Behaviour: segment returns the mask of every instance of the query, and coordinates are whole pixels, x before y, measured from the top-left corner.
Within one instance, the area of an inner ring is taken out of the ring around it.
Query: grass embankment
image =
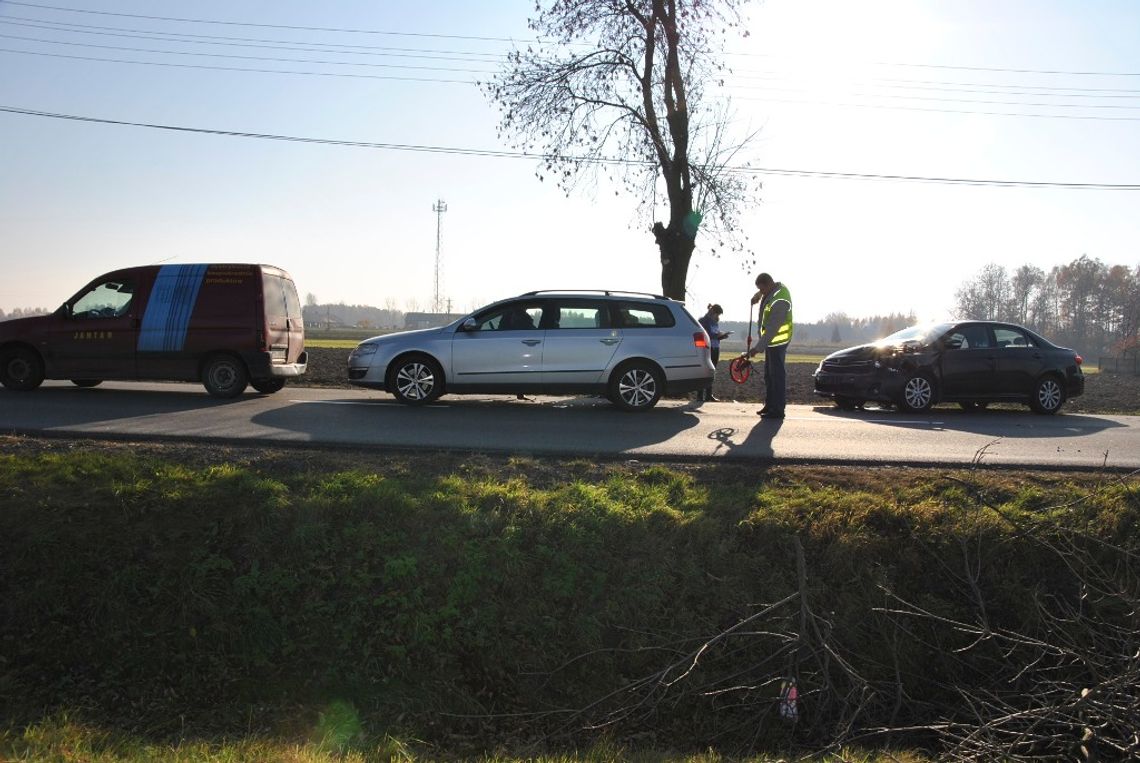
[[[0,459],[0,718],[0,760],[332,760],[436,759],[462,753],[503,760],[528,751],[592,750],[584,759],[663,759],[652,750],[719,750],[691,760],[819,747],[874,727],[976,722],[992,697],[1011,704],[1010,680],[1029,698],[1037,681],[1086,680],[1082,666],[1051,657],[1031,666],[1032,648],[993,636],[1002,631],[1048,641],[1050,622],[1075,602],[1102,627],[1136,629],[1121,596],[1135,596],[1135,573],[1117,567],[1113,547],[1135,548],[1140,507],[1135,479],[988,473],[614,464],[246,451],[205,451],[7,441]],[[799,678],[803,713],[795,726],[780,722],[775,711],[779,682],[790,674]],[[938,733],[866,737],[870,744],[938,744]],[[1081,591],[1080,577],[1091,570],[1112,576],[1115,593]]]

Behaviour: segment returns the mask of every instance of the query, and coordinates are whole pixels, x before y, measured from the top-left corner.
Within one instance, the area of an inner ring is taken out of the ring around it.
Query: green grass
[[[354,348],[359,344],[361,340],[353,339],[324,339],[307,336],[305,340],[306,347],[319,348],[344,349],[350,349]]]
[[[635,695],[638,682],[748,615],[797,591],[795,544],[806,550],[811,601],[844,644],[843,653],[873,685],[903,673],[922,708],[946,698],[945,674],[970,659],[961,634],[942,635],[944,649],[932,654],[921,641],[886,644],[882,636],[883,585],[947,618],[971,619],[974,593],[931,571],[961,569],[963,549],[987,551],[977,584],[991,598],[993,625],[1019,627],[1036,617],[1031,601],[1073,588],[1068,571],[1026,533],[1027,526],[1092,534],[1081,558],[1112,570],[1105,544],[1135,543],[1139,512],[1136,479],[1022,474],[635,464],[245,450],[209,451],[5,439],[0,454],[0,600],[5,603],[0,625],[0,760],[205,760],[720,760],[748,748],[777,755],[816,742],[772,720],[776,681],[787,665],[769,665],[774,633],[797,627],[793,608],[727,649],[708,649],[697,672],[674,688],[652,715],[613,725],[604,735],[588,729]],[[728,690],[734,702],[709,702],[709,687]]]

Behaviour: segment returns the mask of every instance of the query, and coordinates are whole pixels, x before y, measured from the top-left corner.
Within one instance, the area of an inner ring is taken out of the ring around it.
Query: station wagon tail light
[[[702,349],[708,347],[708,342],[705,333],[702,331],[693,333],[694,344],[696,348]]]
[[[1075,361],[1078,366],[1079,366],[1083,364],[1083,358],[1079,354],[1075,354]]]

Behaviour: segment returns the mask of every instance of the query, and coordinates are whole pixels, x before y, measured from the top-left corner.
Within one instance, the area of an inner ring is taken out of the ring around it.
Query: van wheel
[[[389,372],[388,388],[400,402],[411,405],[420,405],[432,402],[443,393],[444,383],[442,369],[432,358],[422,355],[411,355],[400,359],[392,365]]]
[[[662,375],[655,365],[644,361],[632,361],[618,368],[611,377],[609,384],[609,397],[618,408],[627,411],[645,411],[654,407],[662,395],[664,384]]]
[[[38,387],[44,379],[44,371],[42,362],[38,354],[31,349],[20,347],[0,352],[0,384],[11,390],[18,391],[29,391]]]
[[[82,388],[90,388],[95,387],[102,383],[102,380],[94,379],[72,379],[71,382],[76,386]]]
[[[209,359],[203,368],[202,382],[210,395],[218,398],[227,399],[236,397],[244,391],[248,383],[248,373],[243,362],[234,356],[226,355],[218,355]]]
[[[264,394],[271,394],[281,390],[285,385],[285,378],[275,377],[274,378],[259,380],[251,380],[250,385],[258,392]]]

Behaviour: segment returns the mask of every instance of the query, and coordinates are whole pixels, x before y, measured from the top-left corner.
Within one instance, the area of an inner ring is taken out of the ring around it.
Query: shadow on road
[[[833,406],[820,405],[813,408],[814,412],[830,417],[886,426],[909,427],[922,426],[934,429],[952,430],[1004,438],[1041,438],[1082,436],[1095,432],[1124,427],[1122,423],[1101,417],[1084,414],[1071,414],[1041,415],[1028,410],[989,409],[978,411],[967,411],[956,408],[936,409],[923,414],[910,413],[892,408],[868,408],[860,410],[846,411]]]
[[[171,384],[169,390],[103,386],[86,388],[48,383],[38,389],[27,392],[14,392],[0,389],[0,427],[35,428],[41,426],[58,426],[79,425],[147,416],[157,416],[233,406],[265,397],[248,392],[236,398],[226,400],[213,398],[201,387],[192,387],[185,384]],[[37,411],[50,407],[50,416],[45,416]]]
[[[589,397],[518,400],[508,397],[467,397],[444,398],[433,404],[420,407],[405,406],[388,397],[363,400],[359,398],[298,402],[255,414],[251,420],[255,425],[299,433],[327,442],[367,446],[466,449],[486,451],[588,455],[622,453],[662,443],[699,424],[699,417],[687,407],[664,406],[642,413],[624,413],[604,399]]]

